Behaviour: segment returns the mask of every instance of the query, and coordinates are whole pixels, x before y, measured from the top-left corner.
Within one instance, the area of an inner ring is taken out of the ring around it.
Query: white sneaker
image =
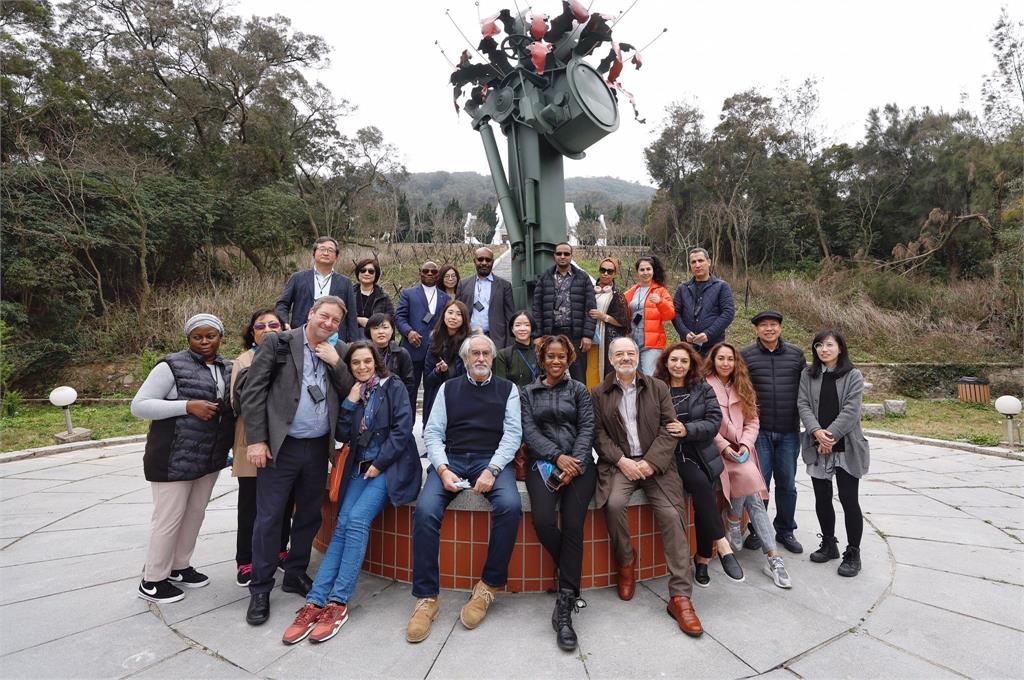
[[[792,585],[790,577],[785,567],[783,560],[780,556],[768,556],[766,565],[764,568],[764,572],[771,577],[775,585],[780,588],[786,589],[790,589]]]

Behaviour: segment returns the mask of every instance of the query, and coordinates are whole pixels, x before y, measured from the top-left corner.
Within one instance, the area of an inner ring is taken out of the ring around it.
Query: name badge
[[[429,311],[422,317],[422,322],[425,324],[429,324],[433,321],[435,314]]]
[[[480,301],[476,301],[473,306],[475,310],[480,311],[484,311],[485,307]]]

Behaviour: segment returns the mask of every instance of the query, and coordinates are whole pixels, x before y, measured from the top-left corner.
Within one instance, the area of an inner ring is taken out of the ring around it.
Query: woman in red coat
[[[664,324],[673,320],[675,312],[671,294],[665,287],[665,271],[660,261],[655,255],[646,255],[639,258],[636,264],[638,283],[629,289],[625,294],[632,326],[633,339],[637,342],[640,352],[640,368],[646,375],[653,375],[659,357],[666,346],[667,340]]]

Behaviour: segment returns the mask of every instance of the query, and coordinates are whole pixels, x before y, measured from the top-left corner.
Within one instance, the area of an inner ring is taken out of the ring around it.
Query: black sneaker
[[[708,570],[708,565],[695,562],[694,565],[694,580],[696,584],[702,587],[708,587],[710,583],[710,578]]]
[[[840,576],[849,577],[854,577],[859,573],[862,567],[861,563],[859,547],[848,546],[844,552],[842,561],[837,571]]]
[[[743,543],[743,548],[749,550],[762,550],[762,542],[755,530],[752,524],[748,524],[748,535]]]
[[[828,537],[823,536],[819,548],[809,555],[811,561],[817,563],[823,563],[840,557],[837,540],[834,536]]]
[[[150,582],[143,579],[138,589],[138,597],[148,601],[160,604],[177,602],[184,599],[185,595],[183,591],[173,585],[167,579],[156,582]]]
[[[724,572],[728,578],[736,582],[743,582],[745,579],[743,571],[735,555],[732,553],[729,554],[719,555],[720,562]]]
[[[190,588],[200,588],[209,584],[209,577],[195,570],[192,566],[179,570],[172,570],[168,580],[176,584],[181,587]]]
[[[792,532],[785,532],[781,533],[777,533],[775,537],[776,542],[786,548],[790,553],[799,554],[803,552],[803,547],[795,537]]]
[[[252,565],[250,563],[237,566],[236,585],[243,587],[249,587],[252,577]]]

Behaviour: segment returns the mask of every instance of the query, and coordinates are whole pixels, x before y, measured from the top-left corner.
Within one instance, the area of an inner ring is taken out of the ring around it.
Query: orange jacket
[[[644,302],[644,349],[664,349],[668,343],[663,323],[670,322],[676,316],[671,294],[665,287],[652,282],[650,290]],[[640,286],[638,284],[633,286],[624,294],[629,306],[629,314],[632,319],[632,299]],[[651,295],[657,295],[660,299],[657,304],[651,301]]]

